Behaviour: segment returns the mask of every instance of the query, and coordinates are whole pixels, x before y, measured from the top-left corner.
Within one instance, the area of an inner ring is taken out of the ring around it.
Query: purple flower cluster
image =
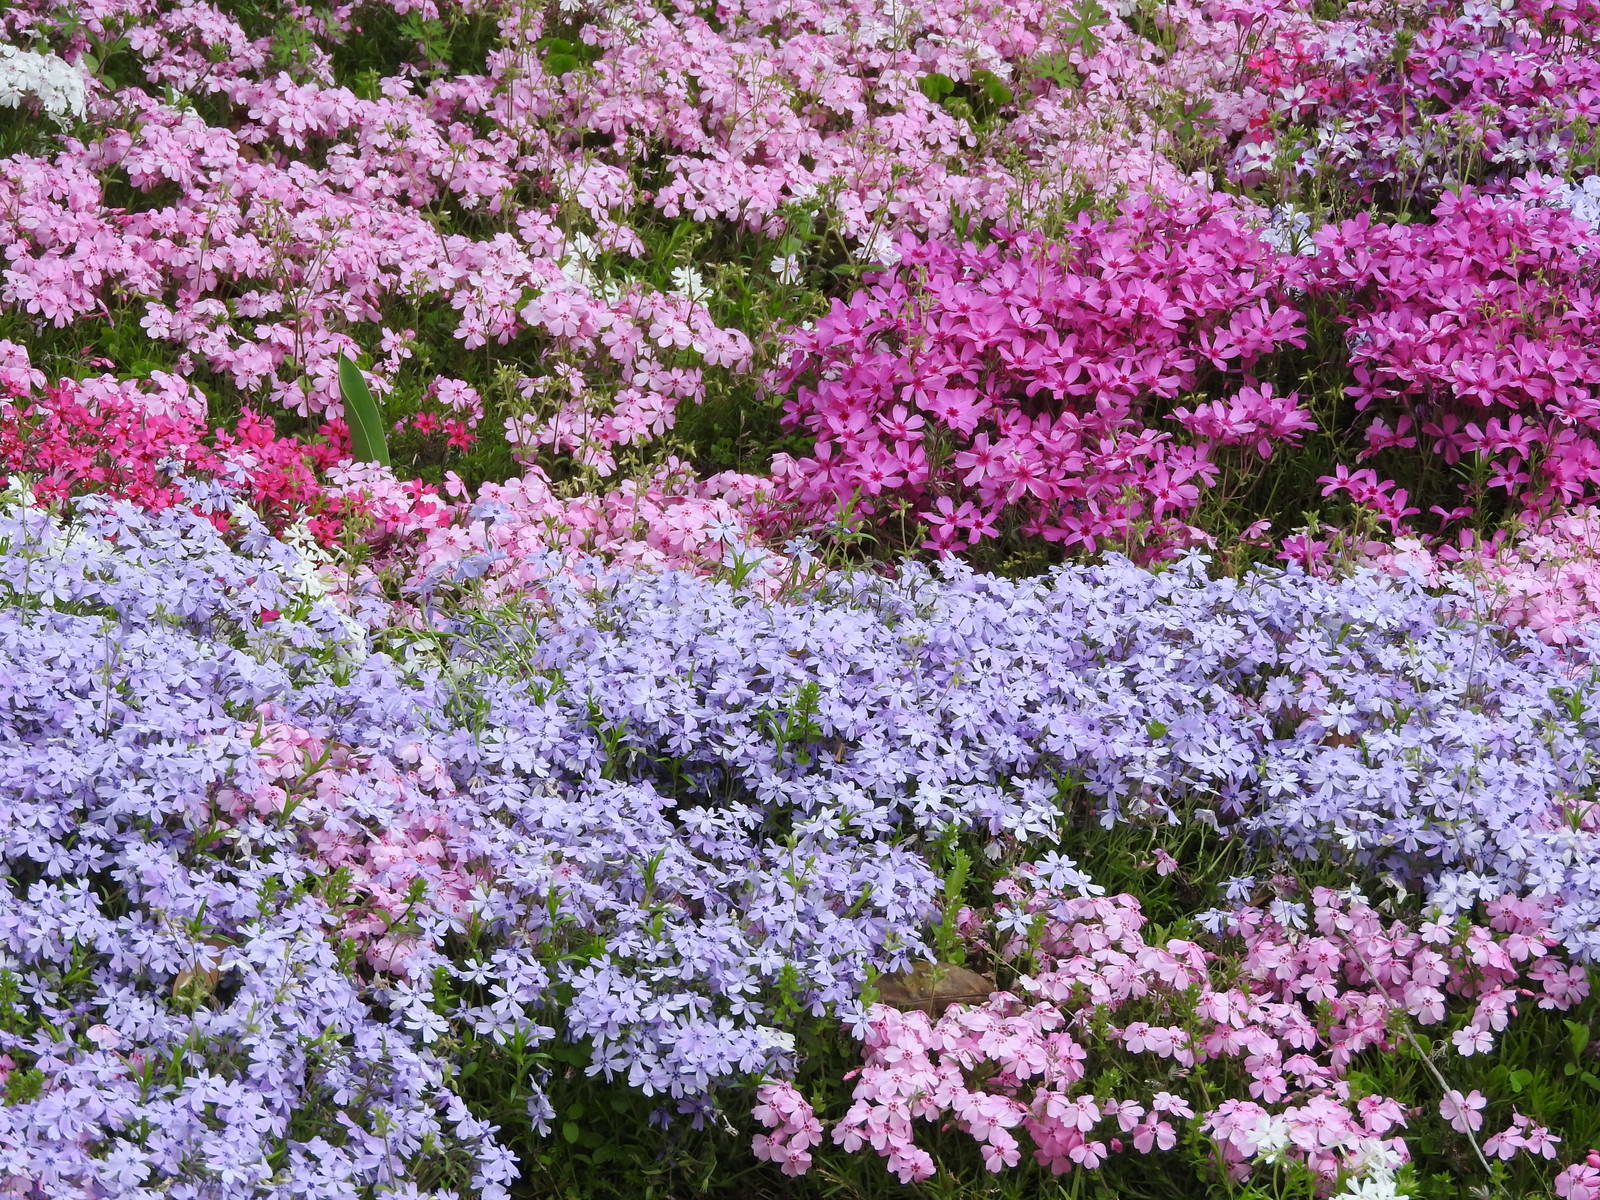
[[[309,680],[323,671],[349,673],[345,690],[367,696],[374,737],[408,720],[384,659],[370,656],[342,613],[304,598],[297,554],[261,531],[245,553],[231,552],[203,517],[174,511],[155,519],[123,503],[99,502],[81,527],[63,527],[38,509],[14,508],[0,522],[0,790],[7,815],[0,828],[0,1072],[9,1102],[0,1106],[0,1195],[30,1197],[354,1196],[359,1184],[401,1180],[419,1155],[459,1146],[486,1197],[514,1170],[450,1090],[444,1062],[391,1021],[341,959],[318,888],[318,864],[297,849],[294,828],[222,828],[211,816],[211,795],[251,763],[250,708],[274,697],[317,693]],[[259,625],[260,612],[295,607],[300,619]]]
[[[562,600],[539,654],[642,754],[688,754],[690,777],[756,801],[747,829],[782,805],[808,837],[928,838],[953,825],[987,832],[997,854],[1025,839],[1053,839],[1067,803],[1091,803],[1105,822],[1213,820],[1305,857],[1335,854],[1424,886],[1451,913],[1504,890],[1524,890],[1558,902],[1555,926],[1584,957],[1597,950],[1593,857],[1594,637],[1580,630],[1562,651],[1472,617],[1474,586],[1461,579],[1447,597],[1365,572],[1337,582],[1266,570],[1236,580],[1208,578],[1204,556],[1151,572],[1118,559],[1013,582],[947,564],[935,570],[908,564],[897,580],[839,579],[825,598],[777,608],[746,602],[727,587],[672,576],[616,579],[602,599]],[[809,744],[778,750],[764,733],[809,686],[815,699]]]
[[[896,579],[840,576],[808,598],[774,606],[716,580],[591,570],[598,583],[552,582],[538,603],[442,629],[410,629],[376,599],[335,605],[317,562],[240,520],[229,541],[201,516],[94,499],[70,523],[19,503],[0,512],[0,860],[0,1191],[32,1196],[340,1196],[419,1175],[493,1197],[517,1166],[454,1089],[454,1066],[471,1045],[547,1046],[558,1034],[591,1050],[591,1072],[700,1111],[720,1086],[789,1069],[794,1045],[778,1014],[796,1007],[861,1023],[863,984],[927,954],[939,887],[931,847],[958,828],[1003,858],[1060,838],[1071,805],[1114,821],[1212,820],[1301,855],[1339,853],[1423,887],[1449,912],[1510,890],[1542,896],[1570,949],[1592,957],[1597,919],[1592,773],[1600,715],[1587,703],[1597,645],[1580,637],[1559,650],[1458,616],[1463,601],[1373,573],[1335,582],[1275,571],[1214,582],[1197,556],[1155,573],[1118,560],[1019,582],[909,564]],[[528,1119],[550,1120],[535,1065]]]

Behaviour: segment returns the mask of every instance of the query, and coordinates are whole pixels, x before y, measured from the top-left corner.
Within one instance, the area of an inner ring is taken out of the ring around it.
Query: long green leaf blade
[[[351,437],[353,455],[356,460],[376,462],[386,466],[391,464],[380,410],[355,362],[347,356],[341,356],[339,371],[340,389]]]

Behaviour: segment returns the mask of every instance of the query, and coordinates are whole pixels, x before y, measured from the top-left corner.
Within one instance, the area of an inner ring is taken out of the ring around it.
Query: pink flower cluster
[[[56,328],[93,321],[112,305],[137,302],[144,334],[173,348],[180,376],[208,370],[252,402],[306,415],[342,412],[336,378],[339,357],[370,355],[369,383],[380,397],[392,392],[413,349],[418,308],[454,312],[454,335],[466,350],[526,337],[552,369],[521,384],[528,408],[506,431],[516,445],[571,451],[602,473],[613,468],[611,448],[669,428],[679,399],[698,395],[702,364],[739,368],[752,353],[745,334],[716,327],[702,302],[635,284],[616,286],[598,279],[588,265],[594,244],[563,232],[543,207],[505,215],[505,230],[486,240],[441,234],[415,206],[472,188],[458,169],[462,152],[436,128],[411,154],[398,154],[388,131],[434,125],[421,100],[368,102],[336,88],[307,116],[308,90],[279,81],[233,89],[255,124],[219,129],[133,89],[99,103],[104,136],[45,158],[17,155],[0,162],[0,302]],[[481,399],[465,380],[413,385],[461,423],[458,439],[481,417]],[[112,204],[103,181],[116,175],[141,192],[177,187],[171,201],[128,214]],[[496,196],[512,187],[504,145],[473,142],[475,161],[494,164]],[[323,167],[306,159],[286,128],[326,141]],[[260,143],[285,138],[287,152],[266,153]]]
[[[557,569],[572,572],[576,559],[589,555],[653,570],[687,570],[703,573],[747,562],[759,584],[775,585],[788,565],[788,558],[764,546],[741,513],[763,491],[762,479],[730,472],[700,480],[684,463],[673,458],[644,480],[626,480],[609,492],[561,498],[539,468],[529,468],[521,478],[481,486],[475,503],[457,506],[449,523],[426,528],[420,539],[398,551],[412,589],[427,581],[466,576],[481,579],[475,601],[489,605],[533,588]]]
[[[1600,511],[1586,507],[1537,519],[1516,531],[1499,531],[1484,542],[1463,534],[1458,543],[1431,548],[1415,537],[1398,538],[1392,545],[1375,543],[1365,548],[1364,558],[1384,570],[1413,574],[1431,587],[1452,580],[1472,586],[1475,608],[1507,626],[1530,628],[1549,644],[1561,645],[1581,639],[1600,613]]]
[[[240,828],[252,821],[294,821],[303,840],[330,872],[341,872],[344,885],[341,932],[356,943],[371,968],[401,976],[420,942],[405,920],[420,911],[464,921],[478,879],[453,849],[455,833],[439,802],[456,794],[447,766],[415,743],[399,747],[393,758],[356,752],[324,740],[269,704],[263,707],[252,739],[256,747],[256,777],[247,786],[220,788],[215,798],[217,813]],[[368,822],[352,819],[351,813],[380,814]]]
[[[1084,190],[1184,186],[1167,110],[1173,86],[1220,96],[1213,119],[1223,131],[1240,131],[1266,98],[1228,99],[1245,69],[1242,32],[1256,15],[1187,0],[1164,8],[1162,48],[1120,13],[1088,8],[1075,26],[1048,0],[1008,8],[1004,21],[930,0],[887,12],[867,0],[825,5],[806,0],[719,5],[714,16],[683,0],[666,11],[640,0],[574,19],[529,2],[500,5],[499,38],[476,72],[440,72],[424,48],[359,94],[335,80],[333,47],[357,37],[366,15],[352,3],[296,18],[307,37],[291,72],[234,16],[209,4],[96,0],[67,24],[46,0],[25,0],[0,13],[0,32],[21,43],[40,39],[73,61],[91,61],[124,44],[144,83],[115,90],[94,82],[86,122],[53,153],[0,160],[0,303],[54,328],[130,318],[176,353],[179,375],[209,370],[252,401],[306,414],[340,412],[334,368],[341,353],[370,355],[374,391],[428,386],[403,377],[414,327],[443,309],[463,352],[518,343],[520,361],[542,360],[519,384],[526,410],[512,415],[507,434],[524,451],[570,453],[602,473],[614,467],[614,449],[663,433],[680,401],[699,396],[706,370],[747,370],[756,331],[718,326],[697,272],[670,288],[646,283],[630,263],[646,253],[648,228],[683,218],[738,235],[810,237],[817,212],[860,257],[893,257],[896,231],[948,231],[958,216],[989,221],[1052,208]],[[583,46],[581,70],[546,60],[550,38]],[[922,87],[936,76],[959,93],[943,104]],[[232,114],[224,125],[207,123],[199,102]],[[984,80],[1003,91],[979,101]]]
[[[1595,54],[1600,8],[1593,0],[1418,0],[1401,5],[1351,4],[1329,20],[1310,21],[1296,8],[1261,7],[1257,46],[1249,58],[1249,89],[1263,91],[1275,120],[1262,121],[1235,145],[1229,168],[1235,179],[1256,183],[1278,176],[1321,171],[1331,186],[1347,188],[1363,201],[1378,197],[1401,203],[1497,172],[1520,173],[1533,166],[1566,171],[1593,155],[1595,118],[1600,115],[1600,55]]]
[[[1494,196],[1470,190],[1443,196],[1428,223],[1384,225],[1360,216],[1317,232],[1311,295],[1335,299],[1343,315],[1355,385],[1348,390],[1361,417],[1362,458],[1397,463],[1419,452],[1448,466],[1473,465],[1484,489],[1503,492],[1510,506],[1538,511],[1594,499],[1600,492],[1600,352],[1591,333],[1600,311],[1600,267],[1585,247],[1590,231],[1568,212],[1535,202],[1548,185],[1526,183],[1523,196]],[[1330,486],[1351,492],[1397,523],[1406,515],[1403,492],[1387,495],[1385,484],[1359,473],[1329,480]],[[1448,520],[1470,510],[1434,510]]]
[[[932,531],[927,546],[940,551],[973,546],[1007,528],[1070,547],[1125,542],[1136,534],[1158,550],[1200,537],[1184,521],[1227,464],[1246,472],[1280,445],[1292,445],[1313,423],[1294,394],[1279,396],[1259,376],[1280,348],[1306,344],[1301,315],[1289,299],[1299,260],[1280,255],[1263,240],[1254,217],[1221,196],[1191,189],[1159,200],[1140,195],[1108,221],[1085,214],[1054,244],[1020,232],[987,246],[905,242],[899,267],[795,337],[784,382],[797,385],[785,419],[817,438],[812,456],[776,461],[773,473],[793,500],[814,517],[830,516],[859,491],[862,513],[885,513],[896,500],[908,503]],[[1162,412],[1205,381],[1217,399]]]
[[[246,410],[230,431],[207,426],[204,397],[184,380],[160,371],[143,383],[104,376],[46,386],[20,349],[2,343],[0,354],[0,484],[11,474],[24,474],[38,499],[50,502],[89,492],[106,492],[156,511],[185,501],[184,480],[220,480],[279,531],[301,520],[324,545],[353,534],[366,543],[367,560],[356,572],[367,588],[383,574],[413,593],[446,580],[476,580],[473,602],[494,605],[591,555],[648,569],[710,572],[741,566],[763,594],[778,586],[791,560],[764,546],[741,513],[762,495],[763,480],[731,472],[701,480],[684,463],[672,458],[645,479],[624,481],[607,493],[560,496],[537,466],[503,484],[484,484],[473,501],[460,479],[449,475],[444,489],[397,477],[375,464],[351,463],[343,422],[329,422],[327,443],[279,438],[268,420]],[[229,517],[218,512],[211,519],[225,528]]]
[[[1553,1182],[1553,1192],[1563,1200],[1600,1200],[1600,1152],[1590,1149],[1583,1162],[1571,1165],[1558,1174]]]
[[[343,424],[329,424],[327,441],[315,443],[277,436],[271,421],[246,409],[231,430],[213,429],[207,424],[204,398],[183,379],[158,371],[147,381],[119,380],[108,374],[79,381],[63,379],[50,388],[26,366],[26,356],[12,354],[10,370],[0,370],[0,481],[17,473],[26,476],[36,497],[46,503],[89,492],[105,492],[157,511],[184,501],[179,478],[220,479],[231,485],[277,530],[304,518],[312,533],[327,543],[336,537],[351,507],[325,491],[317,476],[348,452]],[[212,519],[225,527],[229,518],[218,513]]]
[[[1554,1159],[1557,1154],[1556,1147],[1562,1140],[1523,1114],[1513,1110],[1511,1125],[1485,1139],[1482,1149],[1486,1156],[1506,1161],[1511,1159],[1521,1152],[1547,1159]]]
[[[1189,179],[1182,140],[1166,117],[1174,95],[1217,97],[1212,118],[1221,133],[1238,133],[1267,108],[1264,90],[1241,96],[1240,80],[1251,78],[1247,51],[1263,11],[1294,11],[1295,5],[1268,0],[1247,11],[1231,4],[1182,0],[1162,6],[1154,39],[1131,4],[1066,10],[1049,0],[1024,0],[999,12],[918,0],[887,9],[872,0],[740,0],[707,8],[687,0],[663,8],[635,0],[586,35],[599,53],[592,74],[534,102],[549,126],[603,143],[560,172],[582,192],[606,196],[615,212],[646,198],[662,215],[794,233],[793,210],[816,206],[871,257],[891,256],[893,235],[908,230],[944,236],[961,216],[995,222],[1023,212],[1046,213],[1079,192],[1182,187]],[[658,148],[664,157],[663,184],[651,195],[636,194],[632,166]],[[949,81],[952,95],[928,94],[922,84],[934,76]],[[998,100],[979,97],[985,77],[1005,87]]]
[[[1257,1161],[1293,1160],[1327,1180],[1394,1168],[1410,1157],[1400,1131],[1417,1116],[1392,1097],[1355,1095],[1345,1074],[1364,1051],[1395,1051],[1397,1027],[1457,1024],[1449,1040],[1462,1057],[1486,1052],[1523,1003],[1564,1011],[1588,994],[1585,971],[1561,961],[1543,906],[1509,896],[1487,904],[1485,924],[1424,922],[1416,927],[1385,919],[1360,896],[1316,888],[1306,904],[1289,898],[1207,915],[1205,940],[1145,941],[1139,901],[1130,896],[1070,895],[1043,885],[1051,870],[1029,868],[999,885],[998,942],[984,941],[977,918],[968,913],[963,924],[977,952],[1032,962],[1013,992],[996,992],[985,1004],[953,1004],[939,1019],[878,1004],[870,1009],[852,1103],[831,1136],[847,1152],[871,1146],[903,1182],[931,1177],[935,1162],[916,1139],[918,1121],[960,1130],[977,1140],[989,1170],[1018,1166],[1024,1154],[1055,1173],[1099,1168],[1115,1155],[1171,1150],[1180,1140],[1180,1122],[1192,1121],[1213,1139],[1229,1174],[1242,1180]],[[1557,1138],[1515,1111],[1510,1126],[1484,1143],[1487,1154],[1554,1157]],[[802,1129],[814,1145],[815,1113],[787,1092],[785,1104],[757,1114],[774,1132],[758,1152]],[[1464,1133],[1481,1129],[1482,1095],[1450,1092],[1439,1107],[1442,1117]],[[1092,1095],[1082,1085],[1112,1067],[1128,1086],[1123,1095]],[[1208,1063],[1206,1100],[1188,1087],[1196,1066]]]
[[[753,1110],[754,1119],[768,1128],[769,1133],[755,1135],[752,1148],[759,1159],[779,1164],[786,1175],[797,1176],[806,1173],[814,1163],[809,1149],[822,1143],[822,1128],[811,1106],[790,1082],[778,1081],[764,1084],[757,1089],[757,1104]]]
[[[646,478],[622,481],[611,491],[562,495],[537,466],[504,483],[484,483],[473,496],[457,476],[447,476],[443,490],[398,478],[375,464],[345,464],[329,471],[329,494],[357,507],[367,517],[364,532],[370,554],[360,573],[367,581],[386,575],[407,594],[429,593],[446,584],[457,599],[488,607],[534,591],[554,574],[582,575],[586,557],[653,570],[682,570],[702,574],[738,569],[761,594],[769,594],[787,578],[792,559],[764,545],[742,513],[757,504],[765,483],[756,477],[729,472],[701,480],[682,461],[670,459]]]

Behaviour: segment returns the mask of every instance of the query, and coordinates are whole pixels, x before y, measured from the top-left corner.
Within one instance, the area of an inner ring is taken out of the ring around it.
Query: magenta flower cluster
[[[1540,168],[1565,173],[1593,159],[1595,120],[1600,114],[1600,69],[1595,52],[1600,10],[1591,0],[1514,0],[1507,2],[1425,0],[1393,9],[1359,3],[1326,20],[1309,20],[1299,5],[1261,6],[1257,50],[1250,56],[1251,84],[1267,93],[1270,119],[1260,122],[1234,145],[1228,168],[1233,178],[1252,181],[1313,173],[1358,200],[1429,201],[1448,188]]]
[[[1357,452],[1319,480],[1323,496],[1352,500],[1398,532],[1458,521],[1492,501],[1535,515],[1600,498],[1594,322],[1597,278],[1591,228],[1554,199],[1549,180],[1529,176],[1513,194],[1462,193],[1441,198],[1430,224],[1377,224],[1365,215],[1308,234],[1309,257],[1277,248],[1254,215],[1210,193],[1134,199],[1110,220],[1083,215],[1055,242],[1020,233],[985,246],[909,242],[896,269],[792,338],[787,421],[815,437],[813,454],[773,464],[780,491],[813,520],[847,508],[870,517],[908,508],[929,532],[925,547],[946,554],[1010,532],[1068,547],[1138,547],[1159,553],[1212,539],[1190,523],[1202,503],[1247,489],[1266,460],[1315,436]],[[1313,415],[1305,398],[1274,385],[1313,321],[1339,328],[1352,379],[1353,416]],[[1451,502],[1422,514],[1412,490],[1423,485]]]
[[[1262,375],[1282,347],[1305,345],[1304,323],[1288,292],[1294,279],[1248,213],[1219,197],[1195,191],[1130,201],[1113,220],[1081,216],[1057,243],[1020,233],[987,246],[907,242],[897,269],[796,336],[787,375],[796,388],[786,418],[816,438],[812,456],[775,463],[775,477],[806,512],[826,517],[858,495],[868,515],[905,500],[930,529],[930,549],[968,548],[1011,528],[1070,549],[1146,539],[1162,549],[1204,536],[1185,525],[1228,455],[1259,462],[1315,425],[1295,394],[1277,395]],[[1204,377],[1223,398],[1180,407]]]
[[[1463,498],[1481,505],[1484,495],[1502,497],[1507,507],[1544,513],[1594,500],[1600,492],[1600,364],[1591,330],[1600,310],[1600,272],[1593,249],[1593,232],[1564,207],[1542,203],[1553,196],[1548,182],[1532,177],[1511,197],[1465,191],[1440,198],[1430,223],[1382,225],[1360,216],[1317,232],[1312,294],[1339,298],[1354,383],[1347,391],[1362,417],[1360,458],[1395,464],[1414,453],[1439,472],[1470,465],[1480,494]],[[1361,499],[1398,527],[1414,512],[1370,475],[1363,489],[1361,471],[1326,482]],[[1472,504],[1434,515],[1457,518],[1473,511]]]

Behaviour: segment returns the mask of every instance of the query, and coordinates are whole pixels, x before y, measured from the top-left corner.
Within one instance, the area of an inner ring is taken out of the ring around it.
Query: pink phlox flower
[[[1481,1129],[1483,1124],[1482,1111],[1486,1104],[1486,1098],[1475,1089],[1464,1095],[1456,1089],[1448,1089],[1439,1105],[1439,1113],[1457,1132],[1465,1134],[1474,1133]]]

